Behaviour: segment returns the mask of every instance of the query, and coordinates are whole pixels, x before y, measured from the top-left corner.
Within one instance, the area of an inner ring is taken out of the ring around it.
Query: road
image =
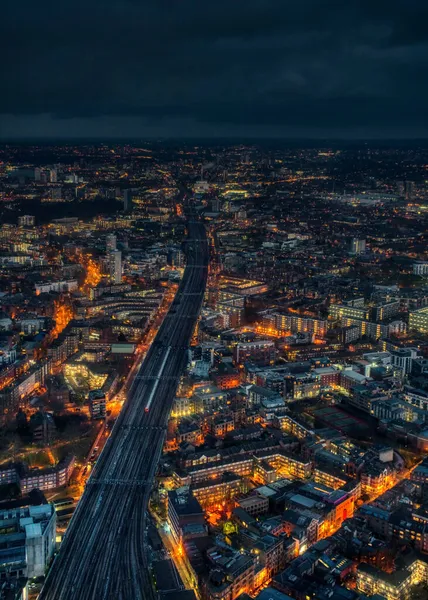
[[[175,567],[184,585],[186,590],[193,590],[198,600],[201,598],[197,583],[194,573],[189,568],[187,558],[182,546],[177,543],[172,534],[169,524],[163,521],[155,513],[151,513],[152,517],[158,524],[158,532],[164,546],[169,553],[175,565]]]
[[[187,350],[194,326],[202,304],[208,269],[208,245],[204,226],[192,217],[188,224],[188,238],[186,244],[187,265],[177,294],[153,342],[129,392],[128,397],[94,469],[68,528],[59,552],[49,572],[38,600],[145,600],[157,597],[152,587],[146,538],[146,514],[150,492],[166,434],[167,423],[177,385],[187,361]]]

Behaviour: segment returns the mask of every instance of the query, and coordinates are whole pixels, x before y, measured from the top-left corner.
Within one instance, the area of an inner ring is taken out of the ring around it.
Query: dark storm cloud
[[[428,90],[428,5],[425,0],[385,1],[354,0],[327,2],[320,0],[217,0],[211,3],[193,0],[117,0],[42,2],[25,0],[4,6],[0,28],[5,60],[1,62],[0,135],[197,135],[316,136],[321,135],[426,136],[428,132],[425,102]]]

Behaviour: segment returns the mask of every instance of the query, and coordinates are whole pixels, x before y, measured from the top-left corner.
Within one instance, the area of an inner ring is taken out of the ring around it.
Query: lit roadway
[[[177,294],[136,377],[111,434],[98,460],[66,533],[59,552],[50,570],[40,595],[39,600],[143,600],[155,598],[148,566],[149,556],[146,538],[146,511],[156,469],[162,450],[168,419],[177,385],[187,361],[187,350],[195,323],[200,311],[207,279],[208,245],[204,226],[200,222],[192,220],[188,224],[189,237],[186,243],[187,265]]]

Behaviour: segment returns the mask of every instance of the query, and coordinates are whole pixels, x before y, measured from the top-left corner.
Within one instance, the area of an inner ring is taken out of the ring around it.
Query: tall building
[[[184,254],[180,248],[179,248],[174,247],[169,250],[167,259],[169,264],[172,266],[179,267],[183,267],[184,265]]]
[[[123,211],[128,212],[132,210],[132,190],[130,189],[124,189],[123,192]]]
[[[111,279],[116,285],[122,282],[122,252],[118,250],[114,250],[109,253],[108,259],[109,257],[109,271]]]
[[[352,238],[350,244],[350,253],[356,255],[364,254],[366,249],[366,239]]]
[[[92,419],[101,419],[106,417],[106,397],[103,391],[98,389],[99,390],[91,390],[89,393],[89,406],[90,414]]]
[[[428,262],[417,262],[413,264],[413,273],[417,275],[423,276],[428,275]]]
[[[216,197],[215,199],[214,197],[211,203],[212,211],[215,212],[220,212],[221,208],[221,203],[220,199]]]
[[[109,252],[117,250],[117,238],[115,234],[108,234],[106,237],[106,251]]]
[[[2,549],[2,563],[0,569],[0,573],[2,581],[10,577],[24,577],[31,578],[44,576],[55,551],[56,547],[56,514],[53,504],[43,504],[39,505],[16,506],[1,509],[0,516],[3,525],[0,534],[0,541]]]
[[[329,314],[332,319],[350,318],[351,319],[368,319],[370,315],[370,309],[365,307],[337,304],[331,304],[329,308]],[[348,324],[344,325],[348,327]]]
[[[414,182],[412,181],[406,181],[405,184],[405,199],[409,201],[411,201],[414,197]]]
[[[184,487],[168,492],[168,521],[175,538],[179,540],[186,536],[186,530],[192,525],[194,530],[198,527],[202,536],[206,531],[204,513],[200,504],[188,487]]]
[[[33,215],[23,215],[18,218],[18,222],[19,226],[34,226],[35,224],[35,216]]]
[[[319,319],[292,314],[272,313],[268,313],[264,316],[263,323],[263,327],[267,329],[272,328],[279,331],[297,333],[311,332],[319,336],[324,336],[327,331],[327,320]]]
[[[409,329],[417,331],[424,334],[428,334],[428,307],[423,307],[421,309],[409,312]]]
[[[58,179],[57,169],[53,168],[54,169],[50,169],[50,173],[49,178],[50,176],[50,182],[53,183],[57,183]]]
[[[396,350],[391,350],[391,362],[394,367],[401,370],[404,375],[411,372],[413,362],[418,356],[418,348],[399,348]]]
[[[54,201],[60,201],[62,198],[62,188],[60,187],[52,187],[50,190],[50,198]]]

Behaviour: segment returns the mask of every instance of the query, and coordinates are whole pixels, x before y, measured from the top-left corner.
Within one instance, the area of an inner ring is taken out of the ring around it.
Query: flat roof
[[[257,597],[256,596],[256,600],[294,600],[290,596],[270,587],[268,587],[261,591]]]
[[[180,578],[171,559],[165,559],[153,563],[153,568],[156,581],[156,586],[159,591],[174,592],[179,589],[179,588],[182,583]]]
[[[289,499],[296,504],[299,504],[308,508],[312,508],[316,505],[319,500],[317,501],[299,494],[295,494]]]

